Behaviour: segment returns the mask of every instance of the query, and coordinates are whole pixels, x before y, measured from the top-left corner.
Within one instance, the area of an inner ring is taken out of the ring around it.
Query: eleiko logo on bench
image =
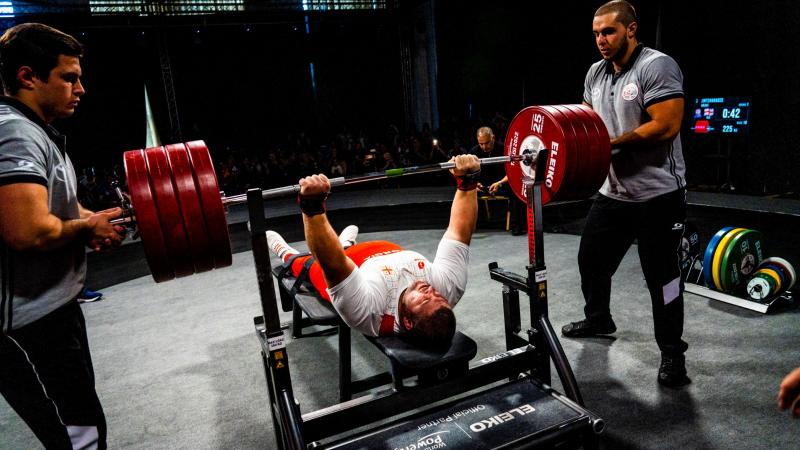
[[[508,421],[515,419],[514,413],[519,416],[523,416],[530,413],[535,412],[535,408],[529,404],[525,404],[510,410],[472,424],[470,426],[470,430],[477,433],[501,424]]]

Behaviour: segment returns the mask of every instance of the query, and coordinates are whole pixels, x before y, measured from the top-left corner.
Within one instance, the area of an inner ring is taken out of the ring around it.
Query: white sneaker
[[[271,230],[266,231],[266,236],[268,241],[268,245],[271,251],[283,261],[285,261],[285,257],[291,255],[300,253],[299,251],[288,245],[284,239],[278,233]]]
[[[338,238],[343,247],[346,248],[355,244],[359,230],[358,226],[350,225],[343,229]]]

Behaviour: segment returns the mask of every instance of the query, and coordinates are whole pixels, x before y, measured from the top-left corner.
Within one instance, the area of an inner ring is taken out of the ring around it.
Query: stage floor
[[[110,448],[143,449],[206,448],[275,448],[259,344],[254,332],[252,317],[262,314],[252,257],[248,250],[235,253],[232,267],[156,285],[148,275],[103,288],[104,301],[84,305],[97,378],[97,388],[108,417]],[[634,247],[628,252],[614,279],[612,309],[619,331],[610,339],[561,339],[588,407],[608,422],[602,445],[608,449],[799,448],[800,424],[776,408],[775,400],[780,379],[800,362],[798,310],[789,310],[766,316],[687,293],[685,339],[690,345],[686,361],[693,384],[679,390],[662,389],[655,381],[660,357],[653,336],[650,302]],[[496,260],[501,266],[522,274],[527,260],[526,237],[480,228],[473,239],[468,290],[456,309],[458,328],[478,342],[478,359],[504,350],[501,285],[489,279],[487,264]],[[336,403],[336,337],[330,336],[287,341],[294,388],[303,413]],[[549,283],[550,318],[557,330],[565,323],[583,316],[577,269],[578,235],[546,232],[544,241]],[[432,257],[444,228],[436,229],[362,232],[359,240],[388,239]],[[4,402],[0,399],[0,449],[37,448],[36,439]],[[387,369],[382,356],[362,338],[355,336],[353,364],[354,376],[367,376]],[[296,226],[290,222],[281,231],[290,233]],[[283,313],[282,320],[290,321],[290,313]],[[528,325],[523,311],[523,329]]]

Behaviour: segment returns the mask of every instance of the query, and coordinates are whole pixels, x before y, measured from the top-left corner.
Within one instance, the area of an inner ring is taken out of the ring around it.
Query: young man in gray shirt
[[[85,91],[81,82],[81,46],[74,38],[50,27],[39,24],[21,24],[7,30],[0,38],[0,72],[6,96],[0,98],[0,287],[0,393],[31,429],[46,448],[106,448],[106,426],[104,414],[95,390],[94,377],[84,319],[76,299],[83,286],[86,270],[85,245],[97,250],[121,244],[124,229],[108,222],[122,213],[119,208],[96,213],[83,208],[78,202],[75,172],[65,149],[65,138],[50,125],[55,119],[71,117]]]
[[[681,70],[671,57],[639,43],[636,34],[638,25],[634,8],[625,0],[615,0],[605,4],[596,11],[593,21],[595,40],[603,59],[592,65],[587,74],[583,101],[601,116],[609,132],[614,153],[607,178],[588,215],[579,250],[581,285],[586,304],[584,310],[586,318],[562,327],[564,337],[581,337],[609,334],[617,331],[610,312],[611,278],[634,239],[638,239],[638,252],[652,301],[655,337],[662,356],[657,381],[663,385],[676,388],[691,382],[686,374],[684,353],[689,345],[683,341],[683,282],[680,276],[679,251],[686,215],[685,167],[679,133],[684,106]]]

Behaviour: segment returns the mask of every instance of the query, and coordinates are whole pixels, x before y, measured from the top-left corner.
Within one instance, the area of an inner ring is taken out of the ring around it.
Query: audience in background
[[[426,123],[419,132],[403,132],[393,123],[374,133],[343,126],[339,132],[324,136],[305,131],[287,133],[285,139],[272,140],[262,146],[219,145],[213,142],[207,142],[216,164],[216,171],[220,188],[228,196],[239,194],[253,187],[266,189],[294,184],[303,176],[316,173],[324,173],[330,177],[351,176],[394,168],[445,162],[455,155],[468,153],[467,148],[475,141],[472,131],[476,126],[491,125],[499,136],[504,137],[509,120],[497,112],[492,115],[465,122],[451,117],[444,121],[440,129],[434,130]],[[119,166],[107,168],[91,166],[79,170],[79,194],[82,203],[97,211],[119,203],[114,187],[125,187],[124,170]],[[420,176],[403,182],[403,185],[444,184],[451,181],[443,176]]]

